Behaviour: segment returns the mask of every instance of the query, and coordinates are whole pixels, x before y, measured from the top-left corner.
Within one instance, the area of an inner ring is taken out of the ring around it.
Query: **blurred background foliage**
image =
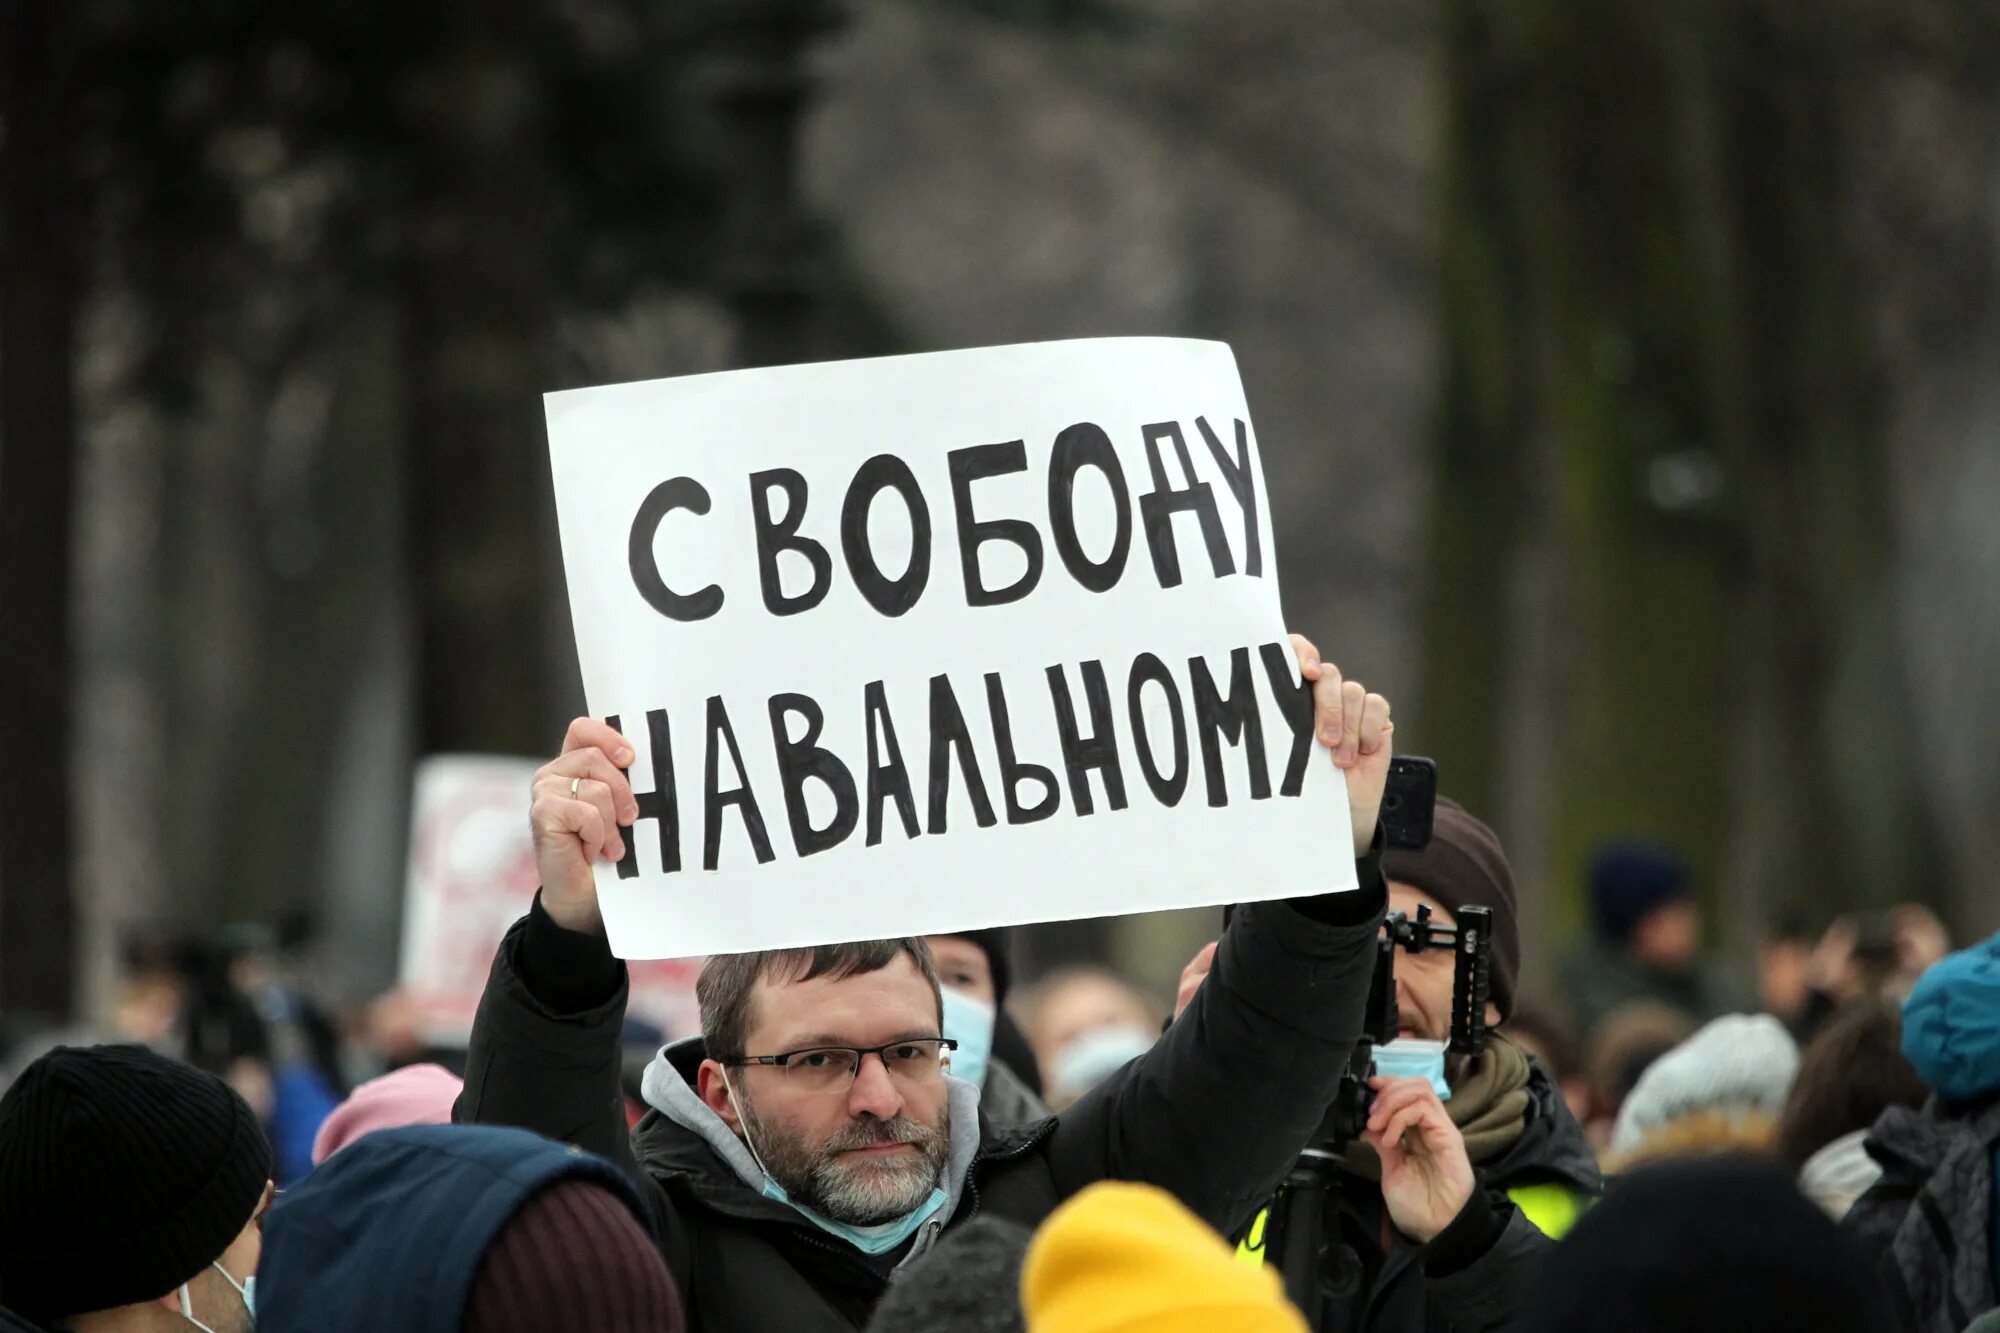
[[[364,995],[393,976],[411,758],[439,750],[546,753],[580,704],[547,483],[539,394],[550,389],[748,364],[1109,333],[1214,336],[1237,349],[1271,480],[1288,616],[1348,670],[1398,700],[1399,744],[1440,759],[1444,786],[1500,827],[1525,886],[1531,976],[1578,927],[1580,866],[1598,839],[1633,832],[1671,839],[1699,868],[1715,939],[1745,951],[1771,914],[1923,899],[1965,931],[2000,920],[2000,459],[2000,4],[1952,0],[1573,5],[1547,0],[1266,0],[1223,6],[1184,0],[495,0],[468,6],[78,0],[5,7],[0,60],[0,1010],[24,1015],[106,1003],[120,935],[139,924],[274,920],[309,942],[333,994]],[[1213,913],[1038,930],[1030,965],[1107,952],[1157,976],[1212,925]]]

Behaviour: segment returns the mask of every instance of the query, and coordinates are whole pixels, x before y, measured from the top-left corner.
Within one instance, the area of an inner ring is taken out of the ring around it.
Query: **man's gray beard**
[[[946,1104],[939,1128],[932,1129],[902,1114],[885,1121],[864,1116],[816,1147],[776,1132],[757,1115],[754,1106],[746,1105],[746,1127],[754,1137],[765,1169],[793,1201],[836,1221],[859,1226],[877,1225],[904,1216],[922,1204],[942,1176],[950,1153],[950,1110]],[[887,1143],[910,1143],[919,1150],[915,1155],[899,1154],[887,1161],[856,1164],[839,1161],[840,1152]]]

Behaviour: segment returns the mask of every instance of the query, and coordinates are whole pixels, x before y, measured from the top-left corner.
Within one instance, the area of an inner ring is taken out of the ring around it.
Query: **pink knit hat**
[[[326,1118],[316,1135],[311,1156],[315,1166],[363,1135],[378,1130],[411,1125],[449,1123],[454,1102],[463,1086],[461,1078],[434,1064],[412,1064],[362,1084]]]

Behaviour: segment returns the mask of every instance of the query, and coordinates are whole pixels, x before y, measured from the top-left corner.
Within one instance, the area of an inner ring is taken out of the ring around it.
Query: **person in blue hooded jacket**
[[[1857,1201],[1842,1225],[1883,1259],[1884,1273],[1904,1327],[1926,1333],[1958,1333],[1981,1314],[2000,1305],[2000,1109],[2000,933],[1985,942],[1944,958],[1923,975],[1903,1006],[1902,1051],[1934,1094],[1921,1110],[1892,1106],[1876,1123],[1865,1142],[1868,1152],[1884,1167],[1882,1179]]]
[[[410,1333],[510,1333],[575,1327],[598,1333],[680,1333],[684,1326],[678,1294],[659,1254],[645,1207],[619,1168],[602,1159],[522,1130],[487,1126],[425,1125],[379,1131],[361,1138],[319,1167],[299,1189],[287,1193],[265,1222],[255,1312],[260,1333],[337,1330],[398,1330]]]

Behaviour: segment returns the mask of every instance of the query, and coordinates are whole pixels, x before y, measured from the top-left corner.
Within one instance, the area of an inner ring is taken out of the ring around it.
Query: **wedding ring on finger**
[[[578,799],[582,777],[573,778],[569,788],[569,794],[571,799]]]

